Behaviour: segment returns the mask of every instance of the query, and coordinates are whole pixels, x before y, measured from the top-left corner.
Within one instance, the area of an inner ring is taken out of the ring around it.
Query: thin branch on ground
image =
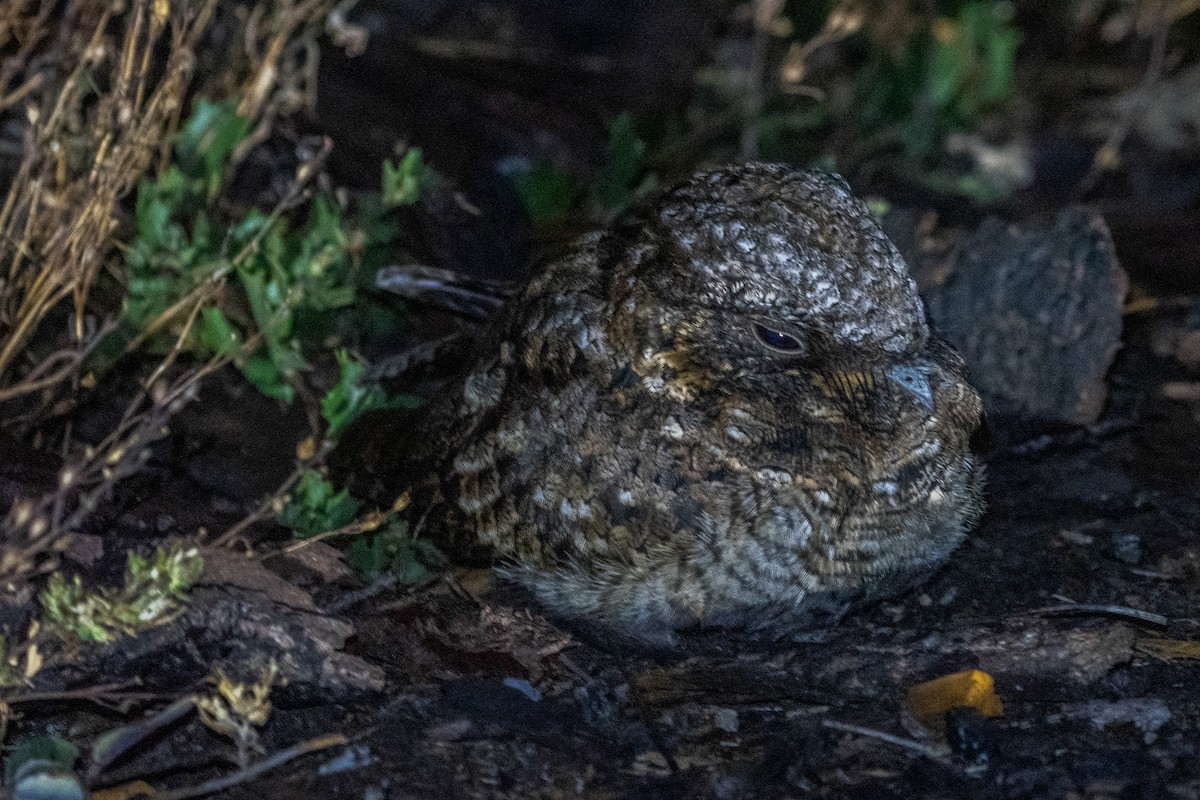
[[[146,800],[181,800],[213,794],[236,786],[258,777],[292,760],[309,753],[349,744],[347,737],[341,734],[331,734],[314,738],[277,752],[231,774],[210,780],[198,785],[150,795]]]
[[[943,746],[938,746],[925,743],[909,738],[899,736],[875,729],[826,719],[822,721],[822,726],[831,729],[854,734],[875,739],[918,753],[941,763],[945,763],[950,755],[949,749]]]
[[[1035,609],[1031,613],[1044,616],[1106,616],[1124,619],[1160,628],[1165,628],[1169,626],[1170,620],[1165,616],[1157,613],[1124,606],[1108,604],[1066,603],[1061,605],[1051,606]]]
[[[71,700],[84,700],[100,705],[109,706],[120,701],[155,699],[161,697],[161,693],[149,692],[125,691],[135,683],[127,682],[98,685],[70,690],[17,693],[0,697],[0,703],[10,705],[29,704],[47,702],[59,702]]]

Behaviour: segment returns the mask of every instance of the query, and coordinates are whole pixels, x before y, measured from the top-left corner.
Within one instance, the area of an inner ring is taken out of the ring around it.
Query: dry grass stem
[[[13,0],[0,5],[0,115],[22,116],[14,175],[0,204],[0,425],[8,425],[77,394],[88,353],[113,329],[121,310],[94,290],[99,275],[112,276],[118,290],[125,279],[122,237],[128,212],[124,206],[142,181],[169,163],[174,137],[193,95],[235,96],[255,131],[236,156],[268,136],[275,119],[313,101],[315,40],[337,0],[272,0],[255,4],[246,18],[231,12],[240,34],[215,43],[206,37],[216,14],[226,12],[217,0],[131,0],[123,5],[100,0]],[[64,464],[56,488],[41,498],[16,498],[0,521],[0,592],[28,591],[28,578],[54,566],[67,541],[119,481],[141,469],[170,417],[196,393],[200,381],[214,370],[262,345],[253,335],[235,352],[188,369],[179,363],[198,313],[218,296],[231,269],[260,244],[255,239],[204,285],[187,294],[133,339],[132,350],[153,334],[170,331],[176,343],[149,374],[117,425],[96,446],[82,447],[63,437]],[[290,192],[274,212],[275,217],[306,198],[308,182],[319,172],[327,147],[303,165]],[[197,75],[200,60],[221,65],[214,73]]]
[[[24,385],[21,367],[30,368],[21,355],[37,356],[25,350],[49,314],[69,299],[69,335],[71,345],[84,350],[88,346],[85,319],[88,296],[100,268],[112,254],[120,203],[146,174],[186,94],[194,67],[194,53],[216,6],[216,0],[180,4],[169,19],[163,16],[164,5],[141,0],[125,16],[120,41],[114,45],[108,38],[113,6],[79,0],[65,13],[65,19],[92,19],[87,35],[66,38],[65,63],[74,65],[60,85],[46,88],[40,103],[28,103],[25,157],[0,212],[0,252],[8,262],[0,297],[0,388],[11,398],[46,386]],[[147,85],[149,60],[167,31],[169,39],[161,78],[152,86]],[[105,86],[88,114],[83,111],[96,87]],[[24,79],[48,83],[49,66],[46,73],[32,73]]]

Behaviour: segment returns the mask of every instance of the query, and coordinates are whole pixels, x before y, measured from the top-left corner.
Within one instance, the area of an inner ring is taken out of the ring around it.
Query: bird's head
[[[766,164],[747,164],[699,174],[628,216],[601,248],[601,258],[611,265],[609,290],[615,338],[630,346],[629,356],[647,384],[686,400],[690,395],[727,396],[783,404],[794,414],[798,405],[815,414],[874,407],[863,419],[895,417],[893,406],[931,411],[941,378],[927,356],[929,333],[924,307],[902,258],[865,205],[839,176]]]

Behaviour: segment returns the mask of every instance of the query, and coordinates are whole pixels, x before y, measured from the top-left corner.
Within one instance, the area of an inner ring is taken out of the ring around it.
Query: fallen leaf
[[[95,792],[91,796],[93,800],[127,800],[142,796],[151,796],[157,793],[154,787],[142,780],[136,780],[122,785]]]
[[[1146,639],[1138,642],[1137,649],[1165,661],[1188,660],[1200,660],[1200,642],[1169,639]]]
[[[939,732],[943,727],[946,712],[955,708],[973,707],[984,716],[992,717],[1003,714],[1003,707],[994,690],[994,682],[991,674],[973,669],[948,675],[913,686],[908,692],[906,708],[909,714],[926,729]]]
[[[33,678],[41,669],[43,662],[43,658],[37,646],[36,642],[32,642],[26,651],[26,661],[24,671],[24,676],[26,680]]]

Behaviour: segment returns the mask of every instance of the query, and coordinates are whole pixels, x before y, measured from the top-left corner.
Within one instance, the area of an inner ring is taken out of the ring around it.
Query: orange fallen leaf
[[[913,686],[907,694],[907,710],[916,721],[926,728],[939,731],[943,726],[946,712],[952,709],[967,707],[976,709],[984,716],[998,716],[1004,713],[1002,703],[995,693],[993,677],[985,672],[973,669],[944,676]]]
[[[141,780],[136,780],[131,782],[93,793],[91,797],[95,800],[126,800],[141,796],[152,796],[157,792],[151,785]]]

